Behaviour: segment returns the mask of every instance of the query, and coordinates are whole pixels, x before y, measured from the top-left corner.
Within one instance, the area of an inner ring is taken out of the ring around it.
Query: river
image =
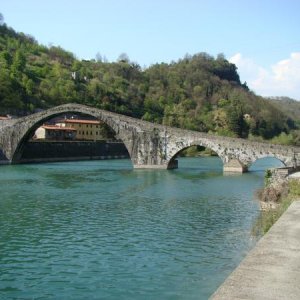
[[[257,239],[250,232],[260,211],[254,192],[263,185],[264,175],[262,165],[253,166],[252,172],[243,175],[223,176],[221,160],[215,157],[202,158],[180,158],[178,170],[133,170],[129,160],[93,161],[4,166],[0,167],[0,299],[187,299],[206,299],[210,296],[255,244]]]

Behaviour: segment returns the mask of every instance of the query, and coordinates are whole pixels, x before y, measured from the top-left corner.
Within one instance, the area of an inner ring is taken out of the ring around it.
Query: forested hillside
[[[167,125],[219,134],[246,138],[259,136],[268,139],[278,135],[283,132],[288,133],[295,127],[293,120],[276,107],[264,99],[255,95],[247,89],[247,85],[241,83],[235,65],[229,63],[222,54],[215,58],[205,53],[189,55],[175,62],[169,63],[155,64],[145,69],[130,61],[126,55],[121,55],[117,62],[108,62],[98,59],[87,61],[80,61],[71,53],[59,47],[46,47],[41,45],[31,36],[21,33],[17,33],[3,23],[0,27],[0,114],[24,115],[35,111],[66,103],[74,102],[88,105]]]
[[[300,101],[297,101],[288,97],[271,97],[273,98],[269,98],[269,101],[293,119],[300,125]]]

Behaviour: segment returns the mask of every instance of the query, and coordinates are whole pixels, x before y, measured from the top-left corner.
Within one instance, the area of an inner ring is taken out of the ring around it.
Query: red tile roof
[[[101,122],[97,120],[91,120],[75,119],[67,119],[63,121],[66,123],[70,123],[85,124],[93,124],[97,125],[101,124]]]
[[[50,130],[56,130],[71,131],[76,131],[76,129],[75,128],[67,127],[62,127],[54,125],[43,125],[42,128]]]

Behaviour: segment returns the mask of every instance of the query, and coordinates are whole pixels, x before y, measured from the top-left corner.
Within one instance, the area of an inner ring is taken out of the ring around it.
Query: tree
[[[3,68],[9,68],[12,62],[12,57],[8,51],[4,51],[0,52],[0,66]]]
[[[22,89],[20,85],[17,80],[14,79],[9,77],[8,71],[3,69],[0,69],[0,113],[16,113],[19,111],[23,109],[22,96]]]
[[[224,53],[219,53],[217,56],[217,60],[221,60],[222,61],[226,60]]]
[[[233,132],[239,137],[245,138],[248,136],[249,130],[249,126],[246,122],[244,118],[244,115],[242,107],[238,100],[234,99],[231,104],[227,109],[227,113],[229,129]]]
[[[4,23],[4,18],[2,13],[0,13],[0,25],[2,26]]]
[[[103,60],[102,56],[99,51],[98,53],[97,51],[96,56],[96,61],[98,62],[102,62]]]
[[[129,56],[125,53],[121,53],[118,58],[117,60],[118,62],[129,63],[130,61]]]
[[[22,51],[18,50],[17,50],[14,56],[13,61],[11,68],[12,74],[15,77],[22,77],[21,74],[24,70],[26,65],[26,58]]]

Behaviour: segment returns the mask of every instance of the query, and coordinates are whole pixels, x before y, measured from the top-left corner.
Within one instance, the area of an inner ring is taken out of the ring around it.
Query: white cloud
[[[291,53],[289,58],[282,60],[267,68],[264,68],[255,63],[254,59],[243,57],[241,53],[237,53],[228,60],[237,66],[240,77],[242,81],[246,81],[250,89],[251,89],[259,95],[266,96],[286,96],[300,100],[300,52],[294,52],[296,53]]]

